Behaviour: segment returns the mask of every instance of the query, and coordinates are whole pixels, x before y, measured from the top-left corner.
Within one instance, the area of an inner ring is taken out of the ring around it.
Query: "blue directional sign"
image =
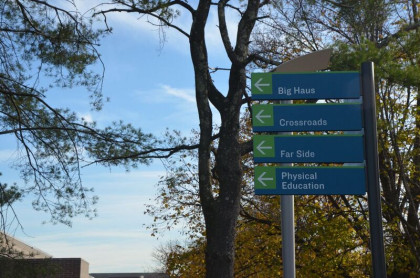
[[[361,93],[360,76],[359,72],[318,72],[314,73],[251,73],[251,88],[253,100],[282,100],[305,99],[344,99],[359,98]]]
[[[363,135],[287,135],[283,136],[267,135],[254,135],[253,140],[254,162],[259,163],[339,163],[354,163],[363,162],[364,158],[363,139]]]
[[[257,166],[255,169],[255,194],[260,195],[336,195],[334,194],[344,195],[348,194],[355,195],[362,195],[366,193],[365,172],[364,167],[281,167]]]
[[[361,104],[302,104],[282,105],[265,104],[261,105],[252,105],[253,115],[252,114],[253,125],[253,132],[275,132],[298,131],[325,131],[362,130],[362,117]]]

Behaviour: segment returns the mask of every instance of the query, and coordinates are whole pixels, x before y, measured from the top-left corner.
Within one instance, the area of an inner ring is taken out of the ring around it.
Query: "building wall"
[[[59,259],[28,259],[0,260],[0,277],[3,278],[89,278],[89,267],[87,262],[79,258],[61,258]]]
[[[80,278],[90,278],[89,271],[89,265],[86,261],[82,260],[81,261]]]
[[[94,278],[169,278],[169,275],[168,275],[164,273],[91,273],[90,275]]]
[[[20,257],[34,259],[40,259],[51,258],[52,256],[43,251],[29,245],[13,237],[0,232],[0,247],[3,249],[8,251],[9,255],[15,256],[16,257]]]

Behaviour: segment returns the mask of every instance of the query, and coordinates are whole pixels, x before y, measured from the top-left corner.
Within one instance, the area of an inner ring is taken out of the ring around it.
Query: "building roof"
[[[90,273],[90,276],[94,278],[169,278],[168,274],[162,273]]]
[[[49,254],[41,250],[31,246],[9,235],[3,234],[5,233],[0,232],[0,247],[5,248],[10,248],[16,254],[22,255],[23,258],[28,258],[39,259],[49,258],[53,257]]]

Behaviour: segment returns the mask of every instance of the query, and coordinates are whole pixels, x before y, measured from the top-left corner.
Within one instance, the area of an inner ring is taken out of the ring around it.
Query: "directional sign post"
[[[257,166],[255,169],[255,190],[256,194],[273,195],[327,195],[347,195],[361,195],[365,194],[365,171],[364,167],[285,167]]]
[[[281,105],[265,104],[252,106],[253,112],[253,132],[275,132],[298,131],[331,131],[358,130],[362,130],[362,113],[361,104],[353,104],[348,103],[344,104],[303,104]]]
[[[260,92],[262,93],[265,91],[269,91],[272,89],[271,80],[270,80],[264,76],[257,76],[259,77],[255,79],[258,80],[254,83],[254,87]]]
[[[366,140],[365,139],[366,151],[366,162],[368,169],[367,173],[368,187],[368,197],[369,217],[371,240],[372,260],[373,274],[375,278],[386,277],[387,273],[386,266],[384,244],[383,235],[382,218],[381,199],[379,177],[378,147],[377,142],[376,104],[374,73],[374,67],[372,62],[366,62],[362,64],[362,80],[364,104],[364,108],[365,112],[364,116]]]
[[[251,78],[252,100],[274,100],[287,99],[291,100],[295,99],[356,99],[360,97],[360,74],[357,72],[317,72],[313,73],[252,73]]]
[[[302,132],[341,131],[348,132],[359,131],[364,128],[365,135],[344,135],[340,136],[322,135],[297,135],[293,136],[279,135],[254,135],[254,162],[259,163],[320,163],[362,163],[366,160],[367,169],[363,166],[313,167],[259,166],[255,167],[255,194],[281,194],[282,231],[284,278],[292,278],[296,277],[294,258],[294,237],[293,194],[365,194],[367,184],[371,238],[373,274],[375,278],[386,276],[386,268],[383,243],[377,145],[373,63],[367,62],[362,65],[362,74],[354,72],[274,73],[255,73],[251,75],[252,100],[303,100],[336,99],[359,99],[363,93],[363,107],[359,104],[350,104],[252,105],[253,128],[254,132]],[[278,67],[275,71],[314,71],[326,68],[329,62],[330,49],[301,57]]]
[[[362,135],[289,135],[281,135],[277,136],[273,135],[255,135],[253,140],[254,146],[254,161],[257,163],[324,163],[363,162],[364,158],[363,138]]]
[[[360,131],[363,127],[366,135],[336,135],[255,135],[253,140],[254,148],[254,162],[262,163],[363,163],[366,158],[367,172],[364,166],[314,167],[255,166],[255,194],[301,195],[336,194],[350,194],[354,195],[365,194],[367,184],[371,235],[373,274],[375,278],[387,276],[384,252],[380,197],[375,106],[375,95],[373,75],[373,63],[367,62],[362,65],[362,76],[357,72],[292,73],[255,73],[251,75],[252,100],[306,100],[329,99],[359,99],[363,90],[363,105],[354,103],[338,104],[325,104],[275,105],[271,104],[253,105],[253,131],[258,132],[300,132],[333,131]],[[290,259],[285,266],[285,278],[296,276]],[[283,254],[293,255],[294,244],[282,246],[290,251]],[[293,231],[282,226],[283,232],[291,235],[286,238],[292,241]],[[293,208],[293,199],[291,198],[291,204]],[[289,216],[288,222],[293,221]]]

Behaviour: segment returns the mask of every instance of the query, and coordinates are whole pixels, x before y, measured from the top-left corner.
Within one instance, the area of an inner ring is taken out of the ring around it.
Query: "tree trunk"
[[[225,202],[219,202],[214,207],[214,209],[211,213],[207,212],[206,223],[207,240],[206,255],[206,277],[210,278],[229,277],[234,277],[234,253],[235,229],[239,206],[233,206]]]
[[[228,1],[222,1],[218,3],[219,26],[224,45],[232,64],[230,71],[228,96],[222,95],[215,87],[210,76],[207,50],[205,40],[205,28],[211,4],[211,1],[202,0],[193,14],[193,20],[190,33],[190,42],[191,56],[195,73],[195,83],[197,107],[199,115],[200,125],[199,162],[199,186],[200,198],[206,226],[206,278],[226,278],[234,276],[234,248],[236,223],[239,215],[242,179],[241,154],[241,146],[239,142],[240,123],[239,125],[241,103],[246,89],[246,66],[248,62],[248,51],[250,34],[254,26],[259,8],[259,0],[250,0],[246,9],[239,23],[235,48],[230,45],[224,14],[224,10]],[[212,125],[212,112],[210,108],[210,102],[215,106],[221,116],[221,124],[217,149],[215,153],[215,170],[211,171]],[[218,192],[213,192],[214,180],[218,180]]]
[[[409,205],[407,221],[409,226],[409,229],[413,231],[413,237],[414,245],[413,247],[416,258],[416,265],[412,268],[420,269],[420,233],[419,210],[420,200],[418,196],[420,196],[420,88],[416,88],[417,96],[415,112],[415,135],[413,147],[413,160],[414,168],[412,172],[411,182],[410,187],[411,193],[413,197]]]

